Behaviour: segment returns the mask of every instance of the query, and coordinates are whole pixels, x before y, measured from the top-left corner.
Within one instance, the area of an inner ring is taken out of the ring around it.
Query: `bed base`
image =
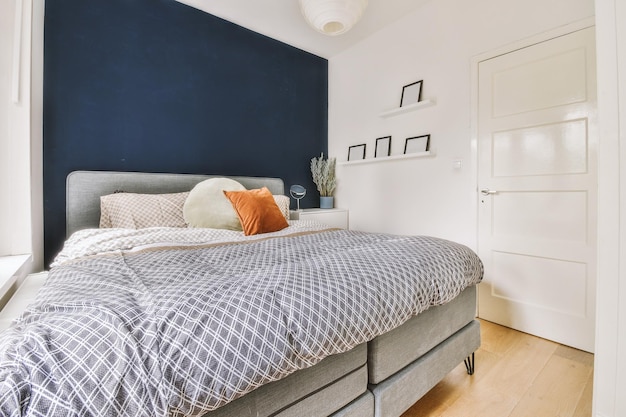
[[[475,317],[475,288],[471,288],[459,301],[449,315],[446,311],[450,306],[440,306],[421,313],[422,318],[411,333],[403,330],[360,347],[350,355],[324,359],[333,365],[325,368],[316,366],[299,371],[281,381],[264,386],[207,415],[211,417],[230,416],[276,416],[387,417],[400,416],[459,364],[464,361],[468,375],[474,374],[474,353],[480,344],[480,326]],[[155,193],[188,191],[197,183],[213,175],[203,175],[80,171],[69,174],[67,181],[67,234],[87,227],[98,227],[100,212],[99,197],[121,189],[128,192]],[[233,177],[248,188],[268,187],[275,194],[284,194],[284,184],[280,178]],[[396,352],[392,348],[403,343],[410,348]],[[328,368],[337,368],[338,375],[330,376]],[[375,367],[370,363],[377,354],[381,352]],[[420,338],[429,341],[415,343]]]
[[[480,345],[480,326],[478,321],[473,321],[441,343],[436,347],[416,361],[381,383],[369,387],[375,398],[374,417],[392,417],[399,416],[408,409],[446,376],[451,371],[475,351]]]
[[[480,326],[478,321],[473,321],[436,346],[427,353],[395,374],[378,384],[367,384],[367,365],[363,365],[346,375],[316,391],[275,412],[268,410],[262,403],[270,404],[285,394],[288,398],[292,385],[306,384],[307,378],[295,374],[270,386],[262,387],[258,393],[253,392],[211,413],[207,414],[203,417],[228,416],[262,416],[283,417],[319,416],[342,417],[398,417],[408,409],[462,362],[471,361],[472,371],[474,366],[474,351],[480,346]],[[304,372],[310,372],[313,368],[307,368]]]

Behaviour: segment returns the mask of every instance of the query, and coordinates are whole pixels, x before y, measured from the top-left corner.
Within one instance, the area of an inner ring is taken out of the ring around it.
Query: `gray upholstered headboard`
[[[174,174],[162,173],[146,173],[99,171],[74,171],[68,175],[66,182],[66,233],[68,237],[75,231],[87,228],[98,228],[100,218],[100,197],[118,191],[152,194],[181,192],[191,190],[197,183],[212,177],[225,177],[218,175]],[[239,182],[248,189],[266,187],[274,194],[284,195],[284,184],[281,178],[257,177],[228,176]]]

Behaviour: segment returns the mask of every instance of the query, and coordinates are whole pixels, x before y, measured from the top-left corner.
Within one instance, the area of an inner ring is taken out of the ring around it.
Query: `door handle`
[[[483,190],[480,190],[481,194],[485,196],[496,194],[498,192],[495,190],[485,189],[481,189]]]

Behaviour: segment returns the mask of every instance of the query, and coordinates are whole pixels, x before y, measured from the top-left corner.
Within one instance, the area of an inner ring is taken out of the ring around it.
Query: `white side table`
[[[312,208],[308,209],[302,209],[299,211],[290,211],[290,220],[313,220],[330,226],[331,227],[336,228],[349,229],[349,211],[346,209],[337,208],[329,209]]]

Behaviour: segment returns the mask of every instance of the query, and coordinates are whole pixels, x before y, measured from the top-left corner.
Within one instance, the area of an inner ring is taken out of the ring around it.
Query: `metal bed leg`
[[[475,366],[475,353],[472,353],[470,357],[469,355],[464,361],[464,362],[467,372],[468,375],[472,375],[474,374]]]

